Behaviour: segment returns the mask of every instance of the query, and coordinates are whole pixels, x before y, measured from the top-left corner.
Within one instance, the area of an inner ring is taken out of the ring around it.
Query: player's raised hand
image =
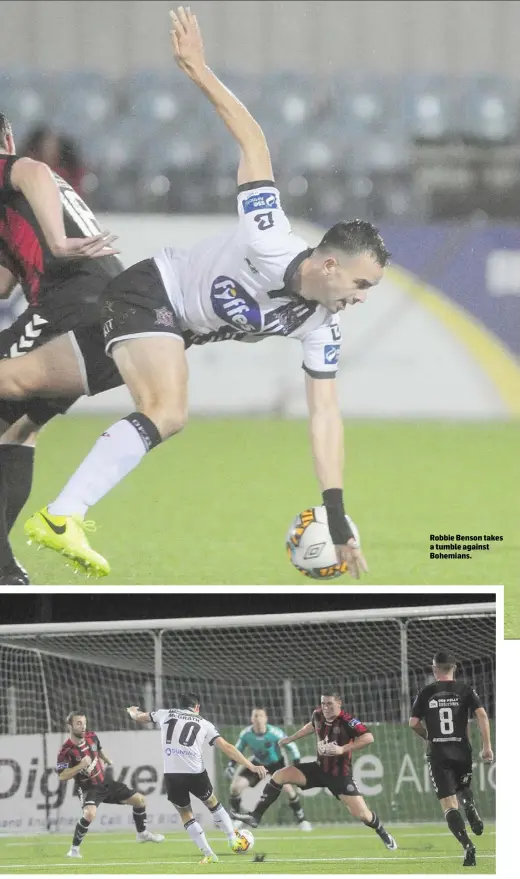
[[[204,48],[202,38],[196,16],[192,14],[189,7],[179,6],[176,11],[170,11],[172,30],[170,31],[174,56],[178,65],[184,72],[191,76],[200,72],[205,68]]]
[[[53,247],[53,254],[60,259],[98,258],[106,256],[116,255],[120,252],[110,245],[119,237],[106,231],[96,235],[83,238],[66,238]]]
[[[491,748],[483,748],[480,755],[483,762],[489,763],[493,762],[494,756],[493,752]]]
[[[362,572],[368,573],[368,566],[363,554],[355,538],[350,538],[346,545],[336,545],[336,549],[339,561],[347,564],[349,574],[354,578],[359,579]]]
[[[140,710],[138,706],[130,706],[132,707],[127,707],[126,710],[130,717],[134,720],[135,720],[137,716],[140,712]]]
[[[288,736],[285,737],[279,740],[279,744],[282,745],[286,745],[292,742],[292,737]]]

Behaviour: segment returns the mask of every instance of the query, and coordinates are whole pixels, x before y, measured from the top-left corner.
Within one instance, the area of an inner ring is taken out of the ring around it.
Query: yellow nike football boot
[[[219,861],[218,856],[213,853],[210,855],[204,856],[199,862],[199,864],[203,864],[216,863]]]
[[[76,516],[62,516],[51,514],[45,506],[24,523],[24,532],[29,542],[55,550],[69,559],[73,568],[83,572],[90,576],[100,577],[108,575],[110,571],[110,566],[106,559],[90,547],[85,532],[95,530],[95,526],[93,522],[83,520]]]

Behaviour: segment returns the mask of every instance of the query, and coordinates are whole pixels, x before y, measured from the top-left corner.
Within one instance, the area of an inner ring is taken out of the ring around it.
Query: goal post
[[[82,710],[115,761],[115,775],[137,786],[174,827],[167,814],[173,812],[162,793],[160,740],[157,732],[137,728],[124,711],[126,705],[138,704],[145,710],[174,705],[183,689],[196,692],[201,700],[201,711],[234,743],[241,728],[249,724],[252,707],[264,706],[271,722],[290,733],[307,722],[323,691],[340,689],[347,709],[368,724],[374,735],[375,743],[355,756],[354,772],[360,791],[386,821],[439,820],[440,812],[431,789],[424,756],[424,744],[406,725],[415,693],[431,680],[431,660],[436,649],[449,649],[459,660],[458,675],[476,687],[494,724],[495,696],[496,610],[494,603],[479,604],[229,617],[0,626],[0,755],[0,797],[0,833],[6,820],[9,831],[62,828],[68,795],[53,773],[54,752],[66,733],[65,718],[70,710]],[[478,761],[478,731],[471,724],[475,748],[475,794],[485,818],[494,819],[494,766]],[[345,811],[325,790],[302,791],[307,818],[314,822],[345,821]],[[219,797],[227,804],[229,783],[224,777],[225,758],[210,748],[210,767]],[[283,796],[264,818],[275,824],[291,823],[292,815]],[[313,759],[316,750],[313,736],[298,741],[303,760]],[[254,804],[261,786],[244,793],[244,807]],[[33,803],[39,819],[33,826],[28,821]],[[16,827],[15,819],[19,810],[25,811]]]

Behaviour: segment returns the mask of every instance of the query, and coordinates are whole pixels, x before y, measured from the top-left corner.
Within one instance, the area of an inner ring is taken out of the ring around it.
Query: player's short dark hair
[[[182,692],[179,698],[179,708],[194,708],[195,706],[200,705],[200,700],[198,696],[192,692]]]
[[[261,705],[256,705],[252,707],[252,712],[257,711],[261,711],[265,713],[267,716],[267,711],[265,707]]]
[[[67,716],[66,721],[68,725],[71,725],[74,718],[75,717],[81,716],[86,717],[86,715],[85,711],[81,710],[75,710],[70,712]]]
[[[448,671],[457,665],[457,661],[453,654],[445,650],[440,650],[435,653],[433,660],[433,664],[437,667],[444,671]]]
[[[369,253],[376,262],[382,267],[386,266],[391,256],[385,245],[379,230],[370,222],[357,219],[350,221],[342,221],[337,223],[328,230],[315,250],[328,252],[334,250],[339,250],[350,256],[354,256],[363,253]]]
[[[0,112],[0,148],[3,149],[7,147],[6,139],[8,135],[12,135],[12,128],[10,122],[4,114]]]
[[[332,688],[328,690],[322,690],[321,696],[331,696],[335,699],[341,702],[343,701],[343,697],[342,696],[337,689]]]

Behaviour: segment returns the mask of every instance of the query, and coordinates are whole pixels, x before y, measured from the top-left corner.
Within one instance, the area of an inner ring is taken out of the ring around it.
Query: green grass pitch
[[[283,540],[290,521],[299,511],[320,501],[309,448],[306,422],[263,419],[193,420],[183,433],[152,452],[134,472],[90,511],[99,526],[91,544],[108,558],[113,570],[106,584],[240,584],[295,585],[316,589],[316,583],[303,577],[288,563]],[[520,553],[517,525],[520,423],[475,424],[355,422],[346,424],[346,507],[360,528],[370,573],[361,580],[365,585],[507,584],[510,590],[510,625],[520,636],[520,597],[515,615],[512,610]],[[58,555],[26,545],[21,526],[26,516],[53,499],[102,431],[115,419],[109,415],[101,417],[68,417],[54,420],[43,432],[38,444],[33,495],[14,529],[15,550],[37,585],[67,585],[76,580]],[[488,552],[473,553],[472,560],[430,560],[430,533],[492,533],[505,537]],[[355,582],[346,576],[335,583],[347,584]]]
[[[64,857],[70,845],[70,836],[0,837],[0,874],[13,875],[20,873],[52,874],[146,873],[181,874],[204,873],[270,874],[305,873],[331,874],[340,873],[413,874],[459,874],[468,872],[462,865],[462,848],[443,824],[389,827],[400,847],[394,852],[387,851],[374,833],[362,827],[353,826],[317,827],[310,833],[302,833],[292,828],[256,830],[254,852],[238,855],[231,853],[222,834],[208,833],[208,839],[220,859],[218,864],[199,866],[200,855],[185,832],[167,833],[165,843],[140,845],[134,843],[132,834],[89,834],[82,845],[83,859],[72,861]],[[483,836],[477,840],[477,873],[482,874],[495,874],[495,828],[487,826]],[[256,862],[252,859],[257,852],[266,856],[264,862]]]

